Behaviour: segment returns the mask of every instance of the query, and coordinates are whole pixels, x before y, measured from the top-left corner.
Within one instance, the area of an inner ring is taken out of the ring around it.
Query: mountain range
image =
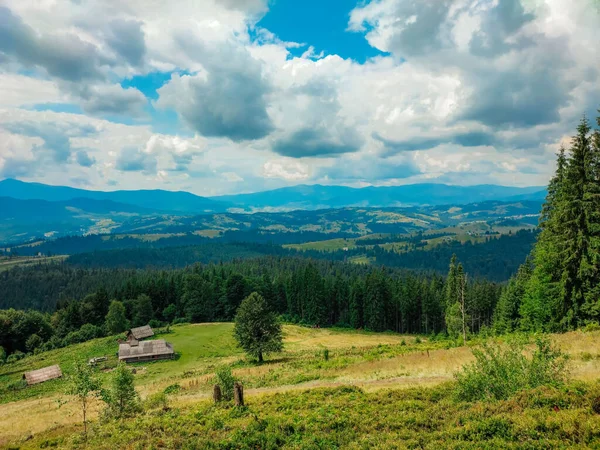
[[[247,222],[257,222],[286,230],[300,225],[292,216],[286,217],[266,214],[305,210],[308,215],[301,215],[301,225],[305,230],[316,229],[323,219],[320,215],[306,222],[310,212],[329,209],[355,208],[344,214],[347,223],[360,222],[357,208],[423,208],[441,206],[454,207],[467,204],[491,202],[532,202],[537,206],[545,196],[545,189],[537,187],[520,188],[491,185],[471,186],[451,186],[440,184],[420,184],[390,187],[373,187],[359,189],[341,186],[302,185],[263,192],[206,198],[182,191],[148,190],[102,192],[7,179],[0,182],[0,242],[17,243],[39,238],[89,234],[134,232],[139,233],[184,232],[208,229],[223,230],[232,229],[223,223],[228,221],[236,225],[233,229],[244,230]],[[247,213],[262,213],[251,219]],[[328,212],[326,222],[335,222],[340,219],[330,220]],[[488,210],[477,205],[477,210]],[[414,211],[419,215],[425,211]],[[504,212],[493,216],[501,217]]]
[[[229,195],[207,198],[183,191],[145,190],[94,191],[61,186],[54,186],[37,183],[30,183],[12,179],[0,180],[0,197],[8,197],[25,200],[42,200],[54,202],[69,201],[76,199],[100,200],[132,205],[161,213],[197,214],[226,211],[232,209],[249,212],[274,210],[285,211],[300,209],[310,210],[349,207],[382,207],[458,205],[494,200],[499,201],[543,200],[546,194],[545,187],[514,187],[491,185],[459,186],[429,183],[397,186],[354,188],[343,186],[301,185],[254,193]]]

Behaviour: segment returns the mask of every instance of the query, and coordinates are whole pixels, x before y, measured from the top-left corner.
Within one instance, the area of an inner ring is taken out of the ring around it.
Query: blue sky
[[[567,144],[582,113],[593,116],[600,105],[600,56],[598,46],[581,44],[596,41],[600,13],[592,0],[573,2],[565,0],[342,0],[330,1],[204,0],[193,2],[91,0],[84,2],[58,0],[52,5],[32,0],[5,0],[0,7],[0,154],[0,177],[96,189],[162,188],[211,195],[256,191],[298,184],[391,185],[425,182],[464,184],[544,185],[553,171],[555,154],[560,144]]]
[[[274,33],[282,40],[308,44],[314,47],[316,54],[337,55],[343,58],[350,58],[361,63],[372,57],[385,54],[367,43],[363,33],[351,32],[347,31],[350,14],[357,5],[356,0],[341,0],[329,1],[317,0],[291,1],[279,0],[270,3],[268,13],[258,22],[258,26],[263,27]],[[299,56],[307,49],[302,48],[291,51],[294,56]]]

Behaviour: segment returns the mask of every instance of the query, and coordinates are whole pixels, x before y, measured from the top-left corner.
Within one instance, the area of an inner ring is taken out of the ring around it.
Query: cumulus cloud
[[[157,167],[157,160],[155,155],[143,151],[138,148],[132,147],[127,147],[122,149],[116,161],[116,165],[115,166],[117,170],[125,172],[135,172],[156,173]]]
[[[295,160],[284,160],[271,160],[266,162],[263,166],[262,175],[267,178],[279,178],[288,181],[299,181],[309,179],[309,170],[307,166]]]
[[[50,75],[69,81],[78,81],[103,78],[101,66],[109,63],[108,59],[98,51],[97,47],[83,40],[75,34],[49,34],[41,36],[8,8],[0,6],[0,51],[13,60],[17,61],[25,67],[41,67]]]
[[[88,154],[85,150],[81,150],[76,153],[76,160],[79,165],[83,167],[90,167],[94,165],[96,161],[96,159]]]
[[[383,155],[387,156],[401,152],[406,152],[431,149],[443,144],[456,144],[465,147],[472,147],[496,145],[500,143],[493,133],[481,131],[473,131],[469,132],[464,132],[446,136],[442,136],[428,137],[424,136],[406,140],[397,140],[387,139],[375,131],[372,137],[383,144],[385,148]]]
[[[461,80],[460,99],[453,111],[456,120],[473,120],[487,125],[505,127],[524,127],[560,122],[560,111],[570,103],[571,93],[576,86],[573,69],[577,66],[589,66],[590,62],[584,60],[574,61],[572,47],[580,45],[565,29],[551,27],[560,14],[568,13],[564,2],[553,2],[539,6],[522,0],[484,1],[464,0],[420,1],[381,0],[357,8],[351,13],[350,29],[366,31],[366,36],[371,44],[409,62],[433,73],[443,71],[454,73]]]
[[[106,35],[106,42],[118,55],[126,60],[131,66],[142,66],[146,50],[144,34],[142,27],[142,22],[135,20],[114,19],[108,25]]]
[[[330,130],[322,127],[317,129],[311,128],[304,128],[295,131],[275,141],[273,147],[273,151],[283,156],[299,158],[306,157],[327,157],[332,155],[353,152],[357,151],[360,147],[362,139],[357,133],[353,132],[349,129],[342,130],[342,133],[334,133]]]
[[[263,76],[260,62],[252,57],[247,51],[227,42],[216,47],[208,47],[188,36],[180,36],[181,47],[188,53],[196,55],[204,70],[193,75],[174,75],[168,83],[159,90],[158,106],[175,110],[191,129],[207,137],[224,137],[236,141],[261,139],[266,136],[274,129],[267,111],[267,97],[271,88]]]
[[[109,115],[135,117],[141,116],[147,103],[146,97],[138,90],[134,88],[123,89],[120,85],[100,85],[96,86],[86,86],[82,87],[79,93],[82,100],[81,105],[83,110],[88,113],[94,115]]]

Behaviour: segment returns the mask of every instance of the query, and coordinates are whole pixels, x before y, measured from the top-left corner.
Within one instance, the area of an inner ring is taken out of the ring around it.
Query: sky
[[[153,189],[184,190],[207,196],[265,190],[299,184],[378,186],[430,182],[461,184],[545,185],[554,170],[555,154],[561,144],[567,145],[583,113],[594,119],[600,104],[600,2],[591,0],[136,0],[0,0],[0,177],[93,189]]]

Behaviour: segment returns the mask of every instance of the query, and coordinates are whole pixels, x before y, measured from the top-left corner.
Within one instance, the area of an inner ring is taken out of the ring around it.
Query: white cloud
[[[299,181],[309,179],[309,170],[306,165],[296,160],[282,159],[278,160],[271,160],[266,162],[263,166],[263,176],[267,178],[279,178],[288,181]]]

